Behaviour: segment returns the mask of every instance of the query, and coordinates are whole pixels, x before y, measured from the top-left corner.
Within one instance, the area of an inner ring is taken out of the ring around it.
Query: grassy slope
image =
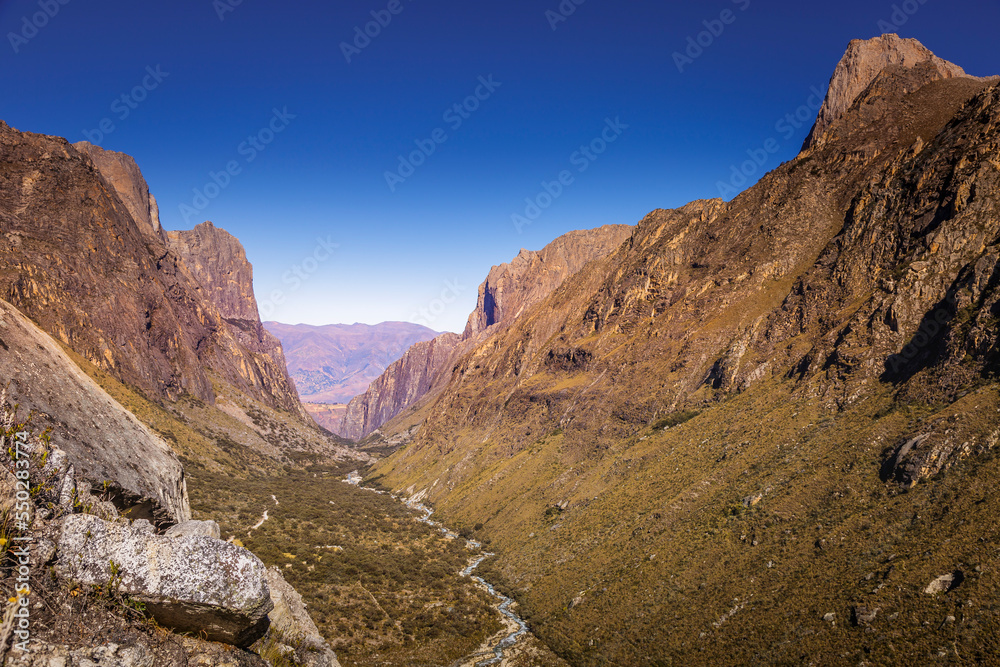
[[[448,494],[439,507],[446,520],[489,536],[501,559],[483,567],[518,599],[537,634],[572,664],[746,664],[751,662],[837,664],[870,660],[877,664],[925,662],[940,654],[982,660],[996,651],[1000,612],[996,578],[1000,532],[995,520],[1000,504],[993,490],[1000,466],[992,451],[979,452],[942,475],[906,491],[880,481],[879,470],[888,448],[922,431],[923,422],[950,416],[981,443],[989,441],[1000,404],[996,385],[982,386],[950,406],[898,406],[885,392],[834,416],[820,409],[815,399],[789,394],[785,385],[771,384],[737,397],[671,429],[646,431],[597,456],[567,445],[558,430],[509,458],[495,457]],[[931,596],[921,592],[936,577],[958,569],[966,581],[949,595]],[[851,609],[858,605],[881,610],[869,629],[851,625]],[[836,614],[835,625],[821,620],[828,613]],[[742,502],[760,494],[761,499],[748,507]]]

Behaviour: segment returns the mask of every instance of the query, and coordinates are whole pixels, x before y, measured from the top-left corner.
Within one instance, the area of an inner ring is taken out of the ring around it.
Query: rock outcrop
[[[218,309],[221,315],[228,320],[259,322],[258,308],[253,287],[253,269],[240,242],[225,230],[215,227],[212,222],[207,221],[188,231],[168,231],[167,235],[169,248],[179,255],[204,290],[208,298]]]
[[[160,624],[178,630],[201,634],[210,640],[247,647],[264,634],[268,626],[268,614],[273,608],[264,565],[249,551],[220,540],[202,536],[178,537],[157,536],[153,532],[123,521],[107,522],[87,513],[64,518],[58,546],[57,573],[63,580],[89,586],[102,586],[127,594],[144,603],[147,609]]]
[[[498,324],[500,328],[508,326],[533,305],[540,302],[557,288],[569,277],[581,270],[588,262],[608,255],[619,247],[632,233],[633,227],[626,225],[608,225],[590,230],[573,231],[558,237],[539,251],[522,250],[510,263],[492,267],[485,281],[480,285],[477,305],[468,320],[462,339],[469,339],[479,336]]]
[[[851,41],[843,57],[837,66],[831,79],[826,97],[820,110],[816,122],[805,143],[806,149],[818,143],[833,123],[844,115],[870,84],[888,67],[897,66],[908,69],[923,63],[928,66],[934,80],[956,77],[969,77],[962,68],[935,55],[915,39],[904,39],[895,34],[886,34],[873,39]]]
[[[362,439],[418,401],[440,389],[448,379],[448,372],[457,358],[487,337],[509,326],[530,307],[540,302],[590,261],[607,256],[628,238],[634,228],[626,225],[608,225],[596,229],[570,232],[556,239],[539,251],[522,250],[512,262],[492,268],[486,280],[480,285],[478,302],[462,335],[445,333],[430,341],[416,344],[372,382],[364,393],[351,400],[336,432],[347,439]]]
[[[42,428],[51,428],[52,443],[65,452],[77,475],[96,487],[110,483],[122,510],[130,510],[133,517],[146,516],[164,524],[184,521],[191,518],[182,466],[170,447],[82,372],[55,341],[6,302],[0,300],[0,377],[7,385],[9,397],[25,411],[35,411],[35,423]]]

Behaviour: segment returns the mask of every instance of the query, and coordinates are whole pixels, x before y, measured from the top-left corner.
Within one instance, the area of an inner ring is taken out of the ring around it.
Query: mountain
[[[218,310],[227,324],[228,333],[253,355],[240,369],[254,387],[260,387],[265,395],[275,397],[276,405],[306,420],[310,419],[301,404],[288,371],[280,341],[266,330],[260,319],[253,289],[253,271],[242,246],[237,239],[224,230],[216,228],[211,222],[205,222],[188,231],[167,231],[168,247],[177,254],[202,288],[207,298]]]
[[[987,604],[1000,590],[988,573],[1000,564],[995,547],[1000,399],[1000,288],[1000,79],[971,78],[912,41],[889,35],[851,45],[834,74],[821,116],[799,156],[774,170],[733,201],[707,200],[649,214],[616,250],[589,263],[507,325],[475,341],[450,364],[438,392],[380,429],[386,441],[406,435],[407,445],[376,464],[369,478],[396,492],[431,501],[445,522],[473,533],[501,555],[489,573],[516,599],[535,632],[571,664],[920,663],[951,655],[986,661],[997,622]]]
[[[230,271],[219,262],[236,261],[242,271],[241,251],[230,257],[205,255],[200,263],[186,252],[191,268],[179,253],[199,246],[166,241],[146,184],[131,158],[86,144],[77,147],[60,138],[19,132],[0,122],[0,295],[50,334],[99,367],[151,397],[173,401],[186,393],[210,404],[216,400],[210,373],[256,400],[307,419],[273,345],[225,318],[213,300],[226,290],[206,291],[199,281],[213,271]],[[260,325],[251,303],[240,310],[253,330]]]
[[[401,359],[388,367],[362,394],[351,400],[335,433],[350,439],[363,438],[435,390],[455,359],[468,350],[482,338],[507,327],[528,308],[542,300],[570,276],[581,270],[587,263],[610,253],[630,234],[631,227],[624,225],[607,225],[593,230],[570,232],[556,239],[540,251],[522,250],[511,263],[492,267],[486,280],[480,285],[477,306],[470,316],[463,335],[445,333],[431,341],[421,342],[408,349]]]
[[[438,333],[421,325],[402,322],[387,322],[375,325],[357,324],[350,325],[336,324],[322,326],[281,324],[277,322],[266,322],[265,327],[280,340],[288,361],[288,368],[303,401],[314,403],[346,403],[366,390],[369,384],[410,347],[416,343],[434,338]]]

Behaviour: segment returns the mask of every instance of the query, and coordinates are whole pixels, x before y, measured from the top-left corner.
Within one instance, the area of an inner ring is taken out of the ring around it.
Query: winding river
[[[494,656],[475,662],[475,667],[483,667],[500,664],[505,656],[505,650],[512,648],[528,631],[527,625],[511,608],[513,600],[497,591],[493,585],[473,573],[484,560],[495,555],[489,552],[481,552],[470,561],[469,565],[460,572],[460,576],[469,576],[488,591],[490,595],[499,600],[498,612],[510,622],[510,627],[517,627],[513,631],[506,635],[494,646],[489,647]],[[361,486],[362,477],[353,472],[344,481],[360,488],[391,497],[422,513],[420,521],[439,530],[451,539],[460,539],[459,535],[431,518],[434,510],[416,501],[408,501],[381,490]],[[480,552],[482,545],[477,540],[465,540],[467,548]]]

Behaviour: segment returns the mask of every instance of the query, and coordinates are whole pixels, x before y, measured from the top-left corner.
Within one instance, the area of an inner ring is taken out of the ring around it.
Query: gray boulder
[[[286,648],[289,653],[294,653],[296,663],[308,667],[341,667],[339,662],[308,613],[300,594],[285,581],[278,567],[273,567],[267,570],[268,585],[274,608],[269,615],[271,623],[268,634],[263,641],[273,638],[276,643]]]
[[[66,517],[58,544],[59,558],[55,569],[60,578],[84,585],[110,585],[146,604],[147,609],[161,625],[200,634],[210,640],[247,647],[264,634],[268,626],[267,614],[273,608],[265,567],[258,558],[245,549],[213,538],[198,536],[173,538],[149,533],[124,522],[108,522],[91,515],[82,514]]]
[[[172,538],[201,536],[216,539],[220,539],[221,533],[219,526],[215,521],[209,520],[204,521],[198,520],[192,520],[183,522],[171,527],[165,531],[165,535]]]

